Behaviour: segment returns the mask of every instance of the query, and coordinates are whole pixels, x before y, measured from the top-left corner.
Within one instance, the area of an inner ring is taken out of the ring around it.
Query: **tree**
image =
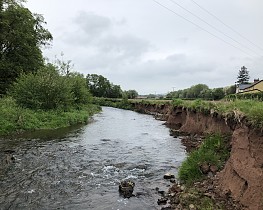
[[[235,85],[231,85],[231,86],[225,88],[225,91],[226,95],[235,94],[236,92],[236,86]]]
[[[138,92],[135,90],[127,90],[129,91],[125,91],[123,92],[127,95],[128,99],[133,99],[137,97],[138,96]]]
[[[209,89],[207,85],[203,84],[196,84],[198,85],[191,86],[187,91],[187,98],[202,98],[202,92],[204,92],[204,91]]]
[[[243,66],[242,65],[241,70],[240,69],[237,77],[237,83],[240,84],[247,84],[249,83],[250,75],[249,77],[249,72],[245,66]]]
[[[219,100],[225,97],[223,96],[225,95],[223,89],[224,88],[216,88],[212,90],[212,96],[213,100]]]
[[[6,93],[7,89],[12,82],[22,73],[36,72],[39,69],[44,66],[44,61],[41,50],[41,46],[47,46],[52,39],[52,36],[50,32],[42,26],[45,24],[44,18],[41,15],[33,14],[26,8],[18,0],[0,0],[0,94]]]
[[[93,96],[99,97],[114,98],[120,98],[122,95],[122,91],[119,85],[115,85],[111,83],[110,82],[110,81],[101,75],[93,74],[88,74],[86,77],[87,86]]]

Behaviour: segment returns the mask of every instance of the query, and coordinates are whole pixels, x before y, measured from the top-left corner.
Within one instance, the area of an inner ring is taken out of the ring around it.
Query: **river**
[[[163,179],[163,175],[168,172],[176,174],[179,166],[186,156],[185,149],[180,140],[169,135],[169,129],[163,125],[163,121],[157,121],[151,116],[129,111],[106,107],[103,107],[103,111],[93,117],[92,121],[87,126],[76,126],[71,128],[37,132],[9,138],[0,138],[0,147],[1,155],[4,156],[3,151],[10,150],[14,151],[15,162],[1,167],[0,174],[0,209],[63,209],[134,210],[145,210],[160,209],[157,204],[157,199],[161,197],[156,190],[156,187],[166,190],[171,183]],[[119,181],[130,178],[135,182],[134,197],[124,199],[119,195],[118,188]]]

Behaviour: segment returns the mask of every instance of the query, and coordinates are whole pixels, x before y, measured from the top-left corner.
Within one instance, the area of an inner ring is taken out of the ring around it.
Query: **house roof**
[[[259,83],[263,81],[263,80],[258,80],[260,81],[250,84],[241,84],[244,85],[249,85],[245,87],[242,89],[242,90],[252,87]]]
[[[239,84],[239,86],[238,84],[239,90],[243,90],[247,88],[252,86],[252,84]]]

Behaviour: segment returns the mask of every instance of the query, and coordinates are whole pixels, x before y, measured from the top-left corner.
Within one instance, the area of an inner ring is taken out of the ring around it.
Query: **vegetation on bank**
[[[219,100],[223,98],[227,95],[235,93],[236,89],[235,85],[223,88],[216,88],[210,89],[207,85],[203,84],[196,84],[198,85],[194,85],[189,88],[181,90],[179,90],[168,93],[166,97],[169,98],[191,99],[195,99],[214,100]]]
[[[132,110],[132,104],[129,102],[127,97],[121,98],[123,99],[102,98],[94,97],[93,99],[93,103],[98,105],[101,106],[105,106],[117,108],[129,110]]]
[[[20,132],[25,131],[29,131],[41,129],[54,129],[58,128],[65,127],[75,124],[83,123],[83,124],[88,122],[89,117],[95,113],[100,111],[100,107],[92,104],[88,104],[79,106],[78,109],[70,108],[66,111],[61,109],[45,110],[35,110],[27,108],[23,108],[16,103],[14,99],[9,97],[0,99],[0,135],[6,135]]]
[[[236,119],[238,121],[246,117],[246,122],[251,125],[258,128],[263,128],[263,105],[262,101],[253,99],[245,99],[241,100],[241,99],[230,100],[226,99],[227,100],[213,101],[207,101],[199,99],[195,100],[184,100],[180,99],[166,100],[141,100],[138,99],[134,100],[130,100],[131,103],[140,103],[146,105],[160,105],[169,104],[175,107],[182,107],[187,108],[194,111],[201,112],[206,114],[210,114],[217,113],[225,117]]]
[[[222,167],[229,156],[229,152],[227,142],[222,136],[218,135],[210,135],[212,136],[207,136],[198,149],[189,154],[189,155],[185,161],[184,161],[179,169],[179,179],[185,183],[185,184],[190,185],[204,177],[204,174],[202,170],[202,167],[206,167],[213,166],[219,169],[222,168]]]

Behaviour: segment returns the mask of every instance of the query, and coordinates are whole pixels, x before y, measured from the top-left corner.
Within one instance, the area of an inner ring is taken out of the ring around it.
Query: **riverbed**
[[[94,116],[90,123],[85,126],[77,126],[65,129],[59,129],[55,131],[43,131],[7,138],[0,138],[0,150],[3,157],[6,150],[14,151],[15,162],[2,166],[0,174],[0,209],[88,209],[141,210],[161,209],[157,204],[157,200],[160,196],[155,188],[166,190],[171,183],[163,179],[163,175],[168,172],[176,174],[179,167],[186,156],[185,148],[181,143],[180,139],[170,136],[168,128],[160,121],[155,120],[152,116],[140,114],[135,112],[107,107],[103,107],[102,112]],[[119,181],[129,178],[135,182],[134,196],[128,199],[120,196],[118,190]]]

